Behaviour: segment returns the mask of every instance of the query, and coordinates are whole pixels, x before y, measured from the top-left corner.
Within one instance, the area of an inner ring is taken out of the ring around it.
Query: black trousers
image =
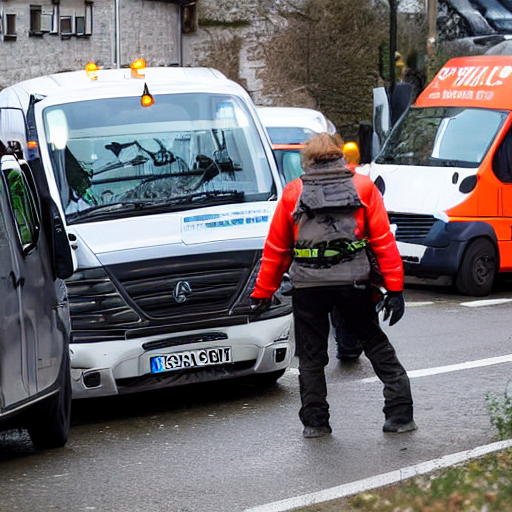
[[[328,362],[328,339],[330,328],[329,313],[336,305],[348,330],[358,337],[366,356],[370,361],[377,376],[384,384],[384,412],[386,419],[390,418],[405,423],[413,420],[413,403],[410,388],[410,382],[405,370],[397,358],[395,350],[380,327],[370,286],[362,288],[346,287],[325,287],[301,289],[295,289],[293,293],[293,309],[295,329],[296,353],[299,359],[299,381],[302,406],[298,415],[305,426],[320,426],[327,425],[329,421],[329,406],[327,400],[327,390],[324,369]]]

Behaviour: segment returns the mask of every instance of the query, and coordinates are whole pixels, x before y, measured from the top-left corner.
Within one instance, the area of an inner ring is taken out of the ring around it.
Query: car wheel
[[[65,445],[67,441],[70,426],[71,412],[71,400],[72,396],[70,370],[69,352],[66,348],[59,381],[60,379],[60,389],[58,393],[53,395],[36,406],[33,410],[27,427],[32,441],[36,449],[41,450],[61,447]]]
[[[491,292],[497,271],[497,254],[495,246],[491,241],[485,238],[479,238],[471,242],[464,253],[455,281],[455,286],[460,293],[473,296],[486,296]]]

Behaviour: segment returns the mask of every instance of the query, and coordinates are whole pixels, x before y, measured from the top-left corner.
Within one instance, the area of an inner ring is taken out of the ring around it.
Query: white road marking
[[[405,303],[406,307],[417,307],[435,304],[435,302],[433,301],[420,301],[416,302],[407,302]]]
[[[457,371],[476,368],[494,365],[508,362],[512,362],[512,354],[507,355],[484,359],[469,361],[462,363],[437,367],[416,370],[408,371],[407,373],[410,378],[414,378],[428,376]],[[368,377],[355,382],[368,383],[379,382],[378,377]],[[287,373],[298,376],[299,372],[298,368],[288,368]]]
[[[507,355],[484,359],[469,361],[462,363],[444,366],[423,369],[410,371],[407,372],[409,378],[413,378],[434,375],[451,372],[469,369],[494,365],[508,362],[512,362],[512,354]],[[369,378],[362,379],[358,382],[367,383],[380,381],[377,377],[371,377]]]
[[[512,298],[503,298],[501,299],[489,299],[473,301],[465,302],[460,303],[461,306],[470,307],[479,307],[495,305],[503,304],[505,303],[512,302]]]
[[[375,476],[316,492],[247,509],[243,512],[283,512],[345,497],[392,484],[440,469],[449,467],[491,453],[512,447],[512,439],[509,439],[457,453],[444,456],[443,457]]]

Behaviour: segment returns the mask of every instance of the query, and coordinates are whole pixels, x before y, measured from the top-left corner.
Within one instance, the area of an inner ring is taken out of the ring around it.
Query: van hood
[[[458,205],[467,199],[474,188],[467,192],[461,191],[467,189],[477,172],[476,168],[471,169],[458,167],[435,167],[396,165],[384,165],[372,163],[369,176],[383,193],[384,203],[387,211],[396,212],[436,215],[446,211]]]
[[[210,252],[221,252],[235,250],[248,250],[261,249],[269,228],[269,224],[277,203],[267,202],[247,203],[189,210],[184,212],[148,215],[70,225],[68,231],[77,238],[72,244],[77,258],[79,267],[83,268],[127,262]]]

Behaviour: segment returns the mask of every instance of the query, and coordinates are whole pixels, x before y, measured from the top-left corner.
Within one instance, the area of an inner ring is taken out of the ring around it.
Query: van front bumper
[[[400,226],[396,235],[397,245],[404,264],[404,270],[406,275],[428,278],[437,278],[443,276],[456,276],[465,250],[469,242],[477,238],[484,237],[489,239],[497,245],[497,239],[493,226],[486,222],[469,220],[471,221],[462,221],[436,222],[425,237],[421,241],[414,243],[406,242],[400,232]]]
[[[70,344],[71,356],[71,371],[73,394],[74,399],[129,393],[174,386],[275,372],[286,369],[289,365],[294,354],[294,344],[291,329],[291,314],[241,325],[229,326],[224,328],[196,330],[169,335],[158,335],[141,338],[89,343],[74,343]],[[189,368],[155,373],[151,372],[151,357],[219,347],[231,347],[232,361],[226,364]]]

